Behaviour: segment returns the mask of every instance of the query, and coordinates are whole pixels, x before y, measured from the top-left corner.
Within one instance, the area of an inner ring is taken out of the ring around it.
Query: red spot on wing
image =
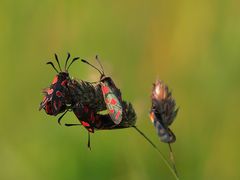
[[[67,80],[65,80],[61,82],[61,84],[62,86],[66,86],[67,82]]]
[[[52,82],[52,84],[55,84],[58,80],[58,76],[55,76]]]
[[[51,95],[53,93],[53,89],[48,89],[47,92],[48,95]]]
[[[121,113],[120,110],[119,110],[116,115],[115,118],[118,119]]]
[[[82,125],[85,127],[90,127],[90,124],[84,121],[81,121]]]
[[[105,94],[109,93],[109,88],[108,87],[103,85],[102,87],[102,91],[104,95]]]
[[[112,98],[110,103],[113,105],[116,105],[117,103],[117,101],[113,98]]]
[[[114,109],[109,109],[109,113],[112,114],[114,113]]]
[[[57,91],[56,94],[58,97],[62,97],[63,96],[61,92],[59,91]]]

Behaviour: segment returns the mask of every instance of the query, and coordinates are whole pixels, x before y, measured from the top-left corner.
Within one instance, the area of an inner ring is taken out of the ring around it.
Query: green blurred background
[[[26,0],[1,0],[0,5],[0,50],[1,58],[0,65],[1,81],[0,156],[0,180],[84,179],[123,180],[173,179],[172,175],[155,150],[133,129],[110,131],[99,131],[92,135],[92,151],[87,150],[87,131],[79,127],[68,128],[57,124],[57,117],[48,116],[42,111],[38,111],[39,104],[42,99],[41,89],[49,85],[55,74],[51,67],[44,64],[53,57],[53,53],[58,53],[61,60],[65,60],[67,52],[94,62],[94,56],[98,54],[105,68],[106,74],[111,75],[122,92],[124,98],[132,102],[136,110],[138,117],[137,125],[153,140],[167,157],[168,149],[166,144],[160,143],[148,116],[152,83],[158,78],[164,80],[170,87],[180,109],[178,116],[172,127],[177,137],[177,141],[173,145],[177,166],[181,179],[240,179],[240,143],[238,139],[240,135],[239,109],[240,87],[239,81],[240,63],[240,2],[236,0],[210,0],[197,1],[185,0],[181,1],[135,0],[130,1],[52,0],[48,1]],[[72,76],[91,81],[97,80],[99,76],[96,71],[77,61],[71,68],[70,72]],[[77,123],[76,117],[70,113],[62,121],[70,123]]]

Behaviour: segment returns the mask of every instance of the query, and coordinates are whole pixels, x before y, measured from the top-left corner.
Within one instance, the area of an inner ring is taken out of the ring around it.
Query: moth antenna
[[[97,54],[95,58],[96,60],[100,66],[102,71],[102,74],[105,75],[103,66],[102,65],[98,57],[98,56]]]
[[[70,53],[68,51],[68,55],[67,58],[65,62],[65,66],[64,67],[65,71],[67,71],[67,65],[68,61],[70,58]]]
[[[172,168],[170,164],[163,154],[153,142],[139,129],[135,126],[131,126],[139,133],[151,144],[153,148],[157,150],[160,156],[164,162],[170,170],[174,176],[175,178],[175,179],[179,180],[179,179],[178,175],[173,167]]]
[[[51,61],[50,61],[45,64],[50,64],[58,74],[59,72]]]
[[[96,81],[92,82],[88,81],[85,81],[86,83],[95,84],[99,83],[101,81]]]
[[[81,124],[69,124],[65,123],[65,126],[69,127],[72,126],[81,126]]]
[[[70,67],[73,63],[74,62],[80,58],[78,57],[77,57],[73,58],[73,59],[69,65],[68,66],[66,70],[67,71],[68,71]]]
[[[81,59],[82,62],[87,64],[94,68],[95,69],[102,75],[104,75],[104,72],[102,72],[97,68],[93,65],[88,62],[87,60]]]
[[[62,71],[58,58],[57,54],[55,52],[55,58],[59,67],[60,71],[62,72]]]

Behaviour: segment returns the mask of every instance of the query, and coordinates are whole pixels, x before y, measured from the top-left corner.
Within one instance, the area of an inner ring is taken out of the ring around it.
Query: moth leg
[[[88,132],[88,147],[91,151],[90,138],[90,132]]]
[[[58,124],[61,125],[61,120],[64,116],[69,110],[67,109],[58,119]]]

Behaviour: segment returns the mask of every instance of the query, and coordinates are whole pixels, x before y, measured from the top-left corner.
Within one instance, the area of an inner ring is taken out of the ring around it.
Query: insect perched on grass
[[[101,71],[93,65],[85,60],[81,61],[88,64],[97,70],[101,74],[100,81],[96,82],[96,86],[94,87],[95,91],[95,97],[94,102],[99,102],[99,106],[104,108],[98,109],[94,109],[88,104],[92,102],[90,102],[85,104],[81,103],[77,103],[73,106],[72,110],[79,120],[81,124],[88,130],[88,132],[94,133],[94,130],[104,130],[119,129],[131,127],[135,126],[136,120],[136,115],[131,103],[128,103],[122,100],[121,93],[119,89],[116,86],[113,81],[110,77],[105,76],[103,68],[96,55],[96,59],[99,63],[101,67]],[[85,84],[90,82],[83,81],[79,83],[76,83],[75,91],[78,91],[79,88],[84,87]],[[88,146],[90,148],[90,133],[89,135]],[[65,124],[68,126],[79,125],[77,124]],[[77,93],[74,93],[74,96],[78,98]],[[85,96],[90,96],[87,92]],[[81,101],[81,96],[79,96],[79,101]],[[103,115],[102,112],[106,110],[107,110]],[[104,106],[102,105],[104,101]]]
[[[134,127],[136,122],[136,115],[134,110],[131,104],[124,101],[123,102],[123,110],[125,113],[124,117],[122,119],[121,123],[117,125],[113,122],[109,114],[102,114],[94,111],[89,108],[89,106],[84,106],[84,108],[78,107],[79,106],[74,106],[73,111],[76,116],[80,122],[82,124],[64,124],[67,126],[76,126],[81,125],[85,127],[88,131],[88,146],[91,150],[90,141],[90,133],[94,133],[96,129],[97,130],[113,130]]]
[[[59,71],[51,61],[47,63],[51,65],[58,74],[54,78],[53,82],[51,83],[50,87],[43,90],[44,95],[44,99],[40,104],[39,110],[44,109],[47,114],[56,116],[57,115],[63,113],[58,119],[58,123],[60,124],[61,120],[65,114],[69,111],[73,111],[77,117],[81,124],[76,125],[83,125],[88,131],[88,133],[93,133],[95,129],[99,130],[108,129],[119,129],[131,127],[135,125],[136,121],[136,115],[134,110],[131,104],[121,100],[121,110],[124,111],[124,114],[121,113],[121,121],[117,124],[113,121],[109,113],[101,114],[100,112],[106,110],[106,103],[104,98],[102,89],[100,85],[94,86],[90,83],[85,81],[79,81],[70,78],[68,70],[72,63],[80,57],[73,58],[72,62],[68,65],[67,65],[70,58],[69,52],[66,60],[64,70],[62,70],[61,66],[58,59],[58,57],[55,53],[55,59],[58,65]],[[88,142],[88,146],[90,149],[90,134],[89,134]],[[72,126],[77,124],[65,124],[68,126]],[[121,99],[120,89],[118,98],[119,96]]]
[[[112,78],[105,75],[103,67],[100,62],[98,58],[98,56],[96,56],[96,59],[99,64],[101,68],[101,70],[100,70],[93,65],[91,64],[87,61],[82,59],[82,63],[83,62],[89,65],[94,68],[101,74],[99,84],[100,87],[103,95],[106,106],[109,112],[109,114],[113,122],[117,125],[122,121],[123,112],[122,105],[122,99],[120,90],[117,88]]]
[[[68,71],[72,63],[78,59],[80,58],[78,57],[73,58],[70,64],[68,66],[68,62],[70,58],[69,52],[67,58],[65,62],[64,70],[63,71],[61,67],[58,58],[58,57],[55,53],[55,59],[58,65],[59,69],[59,70],[54,66],[53,62],[50,61],[46,64],[50,64],[58,74],[55,76],[50,86],[51,87],[46,88],[43,90],[44,96],[43,100],[40,104],[40,106],[39,110],[44,109],[47,114],[56,116],[57,115],[65,111],[64,115],[70,108],[69,105],[73,104],[72,103],[72,97],[69,91],[68,85],[71,81]],[[59,124],[62,117],[61,116],[58,120]]]
[[[130,118],[124,114],[126,114],[126,106],[124,108],[123,104],[127,104],[122,100],[121,91],[117,88],[114,82],[111,77],[108,77],[105,75],[103,67],[98,58],[96,55],[96,59],[101,68],[101,70],[98,69],[98,68],[87,61],[82,59],[82,62],[88,64],[99,72],[101,76],[99,81],[93,83],[97,83],[97,84],[96,88],[102,90],[102,94],[104,98],[109,115],[102,118],[100,122],[103,126],[96,128],[99,129],[113,129],[124,128],[120,126],[122,121],[123,122],[128,125],[126,126],[128,127],[132,127],[146,139],[160,154],[165,163],[169,166],[168,162],[166,160],[161,152],[157,147],[140,129],[136,127],[135,122],[136,124],[136,119],[134,118]],[[131,105],[130,111],[127,109],[129,112],[134,112],[134,113],[131,113],[131,117],[136,117],[135,113],[134,109],[133,109]],[[156,112],[154,106],[151,114],[153,117],[155,112],[157,116],[157,114],[158,106]],[[113,124],[108,120],[106,122],[106,118],[112,120]],[[157,124],[159,124],[157,120],[159,119],[155,118],[156,125]],[[175,174],[176,176],[176,172],[172,172]],[[112,118],[107,118],[109,116]],[[163,128],[161,128],[161,132]],[[169,167],[172,171],[171,167]],[[175,137],[174,134],[173,137]],[[157,99],[156,102],[157,104]]]
[[[65,64],[63,71],[61,67],[57,56],[55,53],[55,58],[59,68],[59,70],[54,66],[53,62],[48,62],[55,70],[58,73],[55,77],[49,88],[43,89],[44,98],[40,105],[40,110],[43,108],[48,115],[55,115],[62,114],[58,119],[58,123],[60,124],[62,117],[69,111],[73,111],[81,124],[64,124],[67,126],[77,126],[82,125],[88,130],[88,146],[91,150],[90,141],[90,133],[94,133],[97,130],[112,130],[128,128],[134,128],[139,133],[158,151],[165,163],[173,173],[177,179],[176,173],[165,158],[161,152],[153,142],[140,130],[136,126],[136,114],[132,104],[122,100],[121,91],[116,86],[112,78],[105,76],[103,68],[97,57],[96,58],[102,69],[100,70],[85,60],[81,61],[86,63],[98,70],[101,76],[99,81],[93,83],[81,80],[81,82],[73,78],[70,78],[68,71],[72,63],[79,59],[78,57],[74,58],[68,66],[68,62],[70,58],[69,52]],[[151,113],[154,121],[161,123],[162,127],[159,129],[163,129],[167,132],[171,132],[165,125],[158,116],[158,103],[154,101]],[[168,133],[172,135],[169,141],[173,142],[174,138],[173,133]]]
[[[150,118],[153,123],[158,135],[159,136],[161,141],[165,143],[168,143],[170,151],[170,158],[173,164],[173,166],[175,170],[176,171],[173,153],[172,150],[170,143],[172,143],[176,141],[176,137],[169,127],[173,122],[176,116],[178,111],[179,110],[175,108],[176,104],[175,101],[172,97],[172,95],[168,88],[169,87],[162,82],[163,81],[158,80],[153,84],[152,95],[151,93],[152,106],[150,112]]]

